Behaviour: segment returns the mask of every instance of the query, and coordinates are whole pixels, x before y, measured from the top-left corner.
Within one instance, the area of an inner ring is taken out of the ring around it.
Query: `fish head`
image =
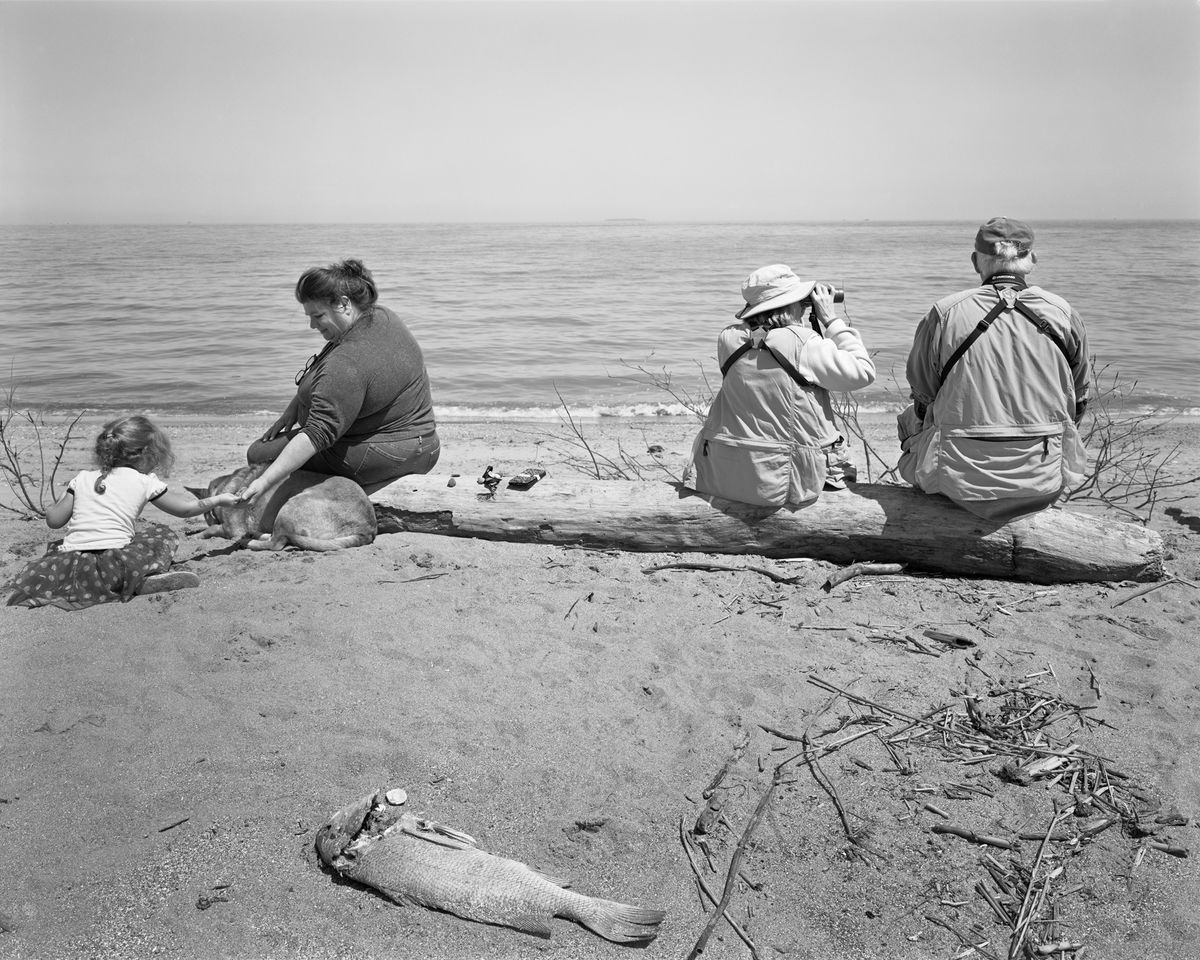
[[[374,791],[364,797],[337,810],[331,817],[318,831],[315,842],[316,848],[321,861],[326,865],[339,870],[344,864],[344,855],[347,849],[361,831],[366,820],[380,799],[379,791]]]

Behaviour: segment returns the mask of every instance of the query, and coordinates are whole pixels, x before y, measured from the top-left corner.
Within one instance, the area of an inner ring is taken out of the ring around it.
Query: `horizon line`
[[[21,227],[116,227],[139,226],[155,227],[192,226],[489,226],[676,225],[825,224],[857,224],[972,223],[981,222],[974,218],[824,218],[802,219],[659,219],[628,217],[614,217],[597,219],[557,220],[209,220],[107,220],[0,221],[0,228]],[[1036,223],[1179,223],[1200,222],[1200,217],[1177,216],[1173,217],[1072,217],[1024,218]]]

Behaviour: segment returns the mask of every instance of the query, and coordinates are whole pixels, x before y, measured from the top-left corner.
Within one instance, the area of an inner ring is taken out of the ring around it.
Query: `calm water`
[[[110,412],[276,413],[292,394],[294,373],[321,344],[291,294],[296,278],[307,266],[356,255],[373,271],[384,303],[406,318],[424,348],[439,416],[555,416],[562,398],[575,413],[680,412],[669,396],[634,369],[668,372],[675,387],[694,393],[717,380],[715,336],[741,305],[740,283],[752,269],[769,262],[788,262],[800,275],[837,281],[846,289],[846,309],[876,357],[880,382],[860,395],[864,408],[894,408],[907,393],[902,369],[916,324],[936,297],[971,285],[970,249],[975,223],[666,224],[615,222],[573,225],[233,225],[0,227],[4,269],[0,285],[0,386],[15,383],[19,406]],[[1195,412],[1200,406],[1197,347],[1200,324],[1200,221],[1037,223],[1038,283],[1068,298],[1082,314],[1098,362],[1132,383],[1138,404]]]

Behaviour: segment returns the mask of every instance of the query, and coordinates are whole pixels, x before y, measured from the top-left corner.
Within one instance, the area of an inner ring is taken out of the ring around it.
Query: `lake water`
[[[714,358],[717,333],[741,306],[740,284],[749,272],[766,263],[787,262],[803,277],[835,281],[846,289],[845,309],[875,356],[880,380],[859,396],[863,409],[895,409],[908,394],[902,371],[915,327],[935,298],[974,284],[969,258],[976,223],[668,223],[620,222],[570,224],[1,226],[0,386],[14,385],[18,406],[116,413],[278,414],[292,393],[294,373],[321,345],[291,293],[302,269],[354,255],[376,276],[381,301],[406,319],[424,349],[439,417],[556,418],[564,403],[577,415],[682,414],[684,410],[661,385],[665,375],[681,394],[707,395],[720,379]],[[1097,363],[1132,387],[1137,405],[1191,413],[1200,411],[1197,341],[1200,324],[1200,221],[1034,222],[1040,264],[1032,280],[1067,298],[1083,316]]]

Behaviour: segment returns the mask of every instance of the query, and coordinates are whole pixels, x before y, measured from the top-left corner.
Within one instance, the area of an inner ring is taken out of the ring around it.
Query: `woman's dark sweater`
[[[419,344],[402,320],[392,310],[376,305],[326,350],[301,381],[297,392],[300,400],[298,421],[319,453],[339,441],[354,443],[370,439],[397,440],[427,435],[435,430],[429,381]]]

